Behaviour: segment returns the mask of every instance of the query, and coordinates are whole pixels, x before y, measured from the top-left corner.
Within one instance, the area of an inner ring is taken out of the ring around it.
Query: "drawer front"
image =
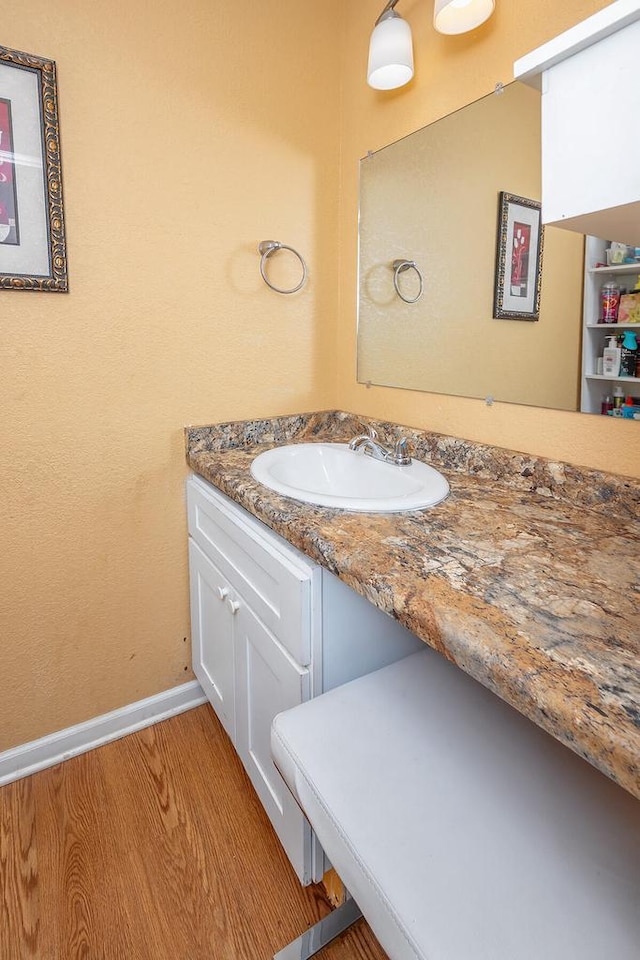
[[[297,555],[274,534],[264,528],[242,509],[198,478],[192,477],[187,481],[187,497],[190,534],[209,558],[246,600],[262,621],[299,664],[308,665],[311,658],[311,620],[312,586],[314,577],[320,582],[316,567]]]

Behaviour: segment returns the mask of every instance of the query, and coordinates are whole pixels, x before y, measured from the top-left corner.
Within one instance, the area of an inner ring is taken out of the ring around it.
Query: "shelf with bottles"
[[[636,331],[640,341],[640,324],[624,321],[620,323],[602,323],[602,285],[610,281],[630,292],[636,285],[640,272],[640,262],[595,266],[595,264],[605,264],[610,243],[605,239],[589,236],[585,240],[583,311],[582,366],[580,397],[580,409],[584,412],[598,414],[602,413],[602,405],[608,394],[612,394],[619,389],[640,398],[640,377],[610,376],[595,372],[609,337],[621,337],[629,331]]]
[[[610,242],[604,239],[587,236],[585,244],[584,297],[584,326],[588,329],[600,329],[611,327],[625,329],[638,317],[628,316],[629,304],[627,304],[620,323],[611,323],[620,305],[621,294],[629,294],[640,289],[640,261],[603,265],[611,253]],[[604,322],[604,308],[603,295],[609,286],[612,290],[613,301],[609,308],[616,311],[609,317],[609,323]]]
[[[624,406],[627,398],[631,396],[634,406],[639,406],[638,402],[640,398],[640,378],[607,377],[596,374],[586,374],[582,380],[581,403],[581,412],[600,415],[607,412],[607,408],[615,406],[620,409]]]

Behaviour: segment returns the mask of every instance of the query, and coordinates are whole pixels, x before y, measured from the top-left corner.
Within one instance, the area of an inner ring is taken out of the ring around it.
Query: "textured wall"
[[[221,7],[204,0],[83,3],[79,0],[26,0],[3,15],[2,44],[57,60],[71,291],[68,295],[5,292],[0,295],[2,450],[0,465],[0,751],[170,687],[190,677],[182,424],[276,414],[332,405],[640,476],[637,447],[629,442],[628,425],[565,414],[380,388],[366,389],[355,384],[355,315],[358,157],[452,110],[510,77],[513,59],[604,5],[600,0],[499,0],[494,20],[467,38],[443,38],[432,33],[428,0],[404,0],[418,46],[418,76],[412,88],[384,96],[363,83],[368,35],[382,5],[376,0],[314,4],[277,0],[267,5],[243,0]],[[298,245],[309,260],[310,282],[302,295],[285,299],[269,292],[259,278],[255,244],[268,237]],[[337,118],[342,55],[342,145]],[[338,163],[343,171],[339,219]]]
[[[491,91],[497,82],[511,80],[513,61],[608,4],[600,0],[498,0],[494,16],[476,31],[459,37],[445,37],[435,33],[431,24],[433,4],[424,0],[406,0],[401,11],[411,22],[414,36],[416,75],[410,86],[388,93],[373,91],[364,83],[368,38],[379,9],[378,0],[364,0],[347,6],[344,42],[341,215],[341,312],[337,332],[340,363],[339,406],[349,410],[523,451],[562,459],[631,476],[640,477],[640,446],[636,424],[613,422],[605,418],[505,404],[488,407],[482,401],[379,387],[367,388],[356,383],[356,315],[358,158]]]
[[[335,401],[334,368],[329,356],[337,304],[338,51],[334,35],[336,1],[312,6],[291,0],[262,4],[241,0],[223,6],[204,0],[83,3],[79,0],[27,0],[3,14],[1,43],[57,61],[71,293],[62,295],[5,291],[0,293],[0,401],[3,455],[0,462],[0,751],[165,689],[191,677],[183,478],[183,424],[326,407]],[[310,283],[299,296],[277,297],[260,280],[256,244],[266,237],[297,245],[309,261]],[[324,65],[321,78],[307,69],[314,61]]]

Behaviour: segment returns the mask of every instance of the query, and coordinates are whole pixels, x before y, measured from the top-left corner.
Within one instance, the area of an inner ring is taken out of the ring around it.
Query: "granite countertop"
[[[407,434],[418,459],[431,463],[445,474],[452,490],[448,499],[432,509],[402,514],[358,514],[307,505],[276,494],[252,479],[249,470],[252,459],[262,450],[286,442],[347,440],[362,430],[362,418],[332,411],[291,417],[186,428],[187,460],[193,469],[315,561],[326,568],[585,759],[640,799],[640,482],[369,419],[387,442]]]

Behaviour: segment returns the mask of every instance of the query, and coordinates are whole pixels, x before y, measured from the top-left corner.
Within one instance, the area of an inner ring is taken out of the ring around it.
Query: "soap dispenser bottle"
[[[620,375],[621,351],[617,344],[617,339],[615,336],[607,337],[608,343],[603,352],[603,374],[608,377],[616,377]]]

